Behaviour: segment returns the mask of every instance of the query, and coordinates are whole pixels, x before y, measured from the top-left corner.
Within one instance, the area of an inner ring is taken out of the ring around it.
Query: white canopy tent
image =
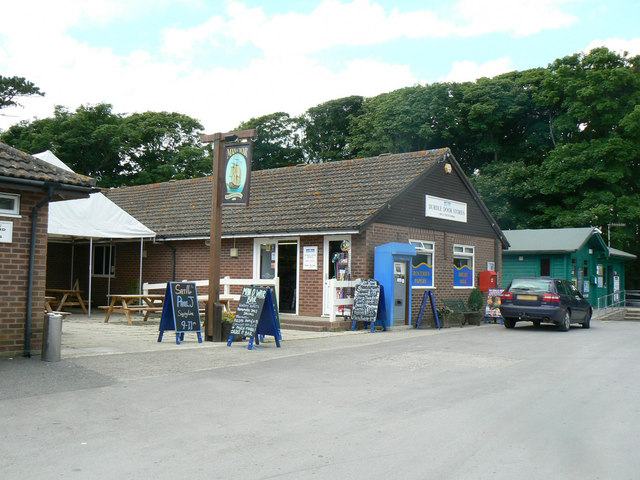
[[[91,311],[91,295],[93,256],[93,238],[122,239],[140,238],[140,286],[142,282],[142,263],[144,238],[155,238],[155,233],[118,206],[101,193],[95,193],[84,199],[77,199],[50,203],[49,208],[48,233],[50,238],[67,239],[89,239],[90,246],[89,279],[89,289],[88,293],[89,305],[89,315]],[[61,168],[72,171],[50,151],[33,155],[38,158]],[[109,281],[109,289],[110,283],[111,269],[108,267]],[[71,270],[73,271],[73,249]]]

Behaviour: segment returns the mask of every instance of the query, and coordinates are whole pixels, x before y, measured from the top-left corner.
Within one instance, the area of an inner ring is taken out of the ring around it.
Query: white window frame
[[[115,278],[116,274],[116,245],[104,244],[93,245],[93,262],[91,271],[92,273],[92,277],[101,278]],[[96,273],[96,249],[100,248],[104,250],[104,253],[102,257],[102,271],[105,273]],[[109,259],[111,259],[111,275],[105,267],[109,263]]]
[[[453,249],[453,259],[460,258],[471,259],[472,277],[472,282],[470,286],[453,286],[454,289],[470,289],[475,288],[475,248],[474,246],[458,244],[454,244]]]
[[[20,194],[16,194],[0,192],[0,198],[9,199],[14,200],[14,207],[11,209],[4,209],[0,208],[0,215],[9,217],[20,218]]]
[[[432,286],[411,286],[412,289],[424,290],[435,289],[435,242],[423,240],[409,239],[409,244],[413,245],[416,249],[416,254],[431,254],[432,272]]]

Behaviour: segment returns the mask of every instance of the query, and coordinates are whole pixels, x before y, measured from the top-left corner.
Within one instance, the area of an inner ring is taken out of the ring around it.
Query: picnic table
[[[165,294],[111,294],[107,296],[111,299],[109,306],[99,306],[100,309],[106,310],[106,316],[104,322],[107,323],[112,313],[120,313],[125,314],[129,325],[133,324],[130,316],[131,312],[146,312],[142,321],[146,321],[151,313],[162,313],[163,305]]]
[[[45,309],[48,303],[49,309],[53,306],[52,301],[56,304],[55,310],[62,311],[65,306],[80,306],[86,315],[88,313],[86,303],[82,296],[83,291],[78,289],[45,289]]]

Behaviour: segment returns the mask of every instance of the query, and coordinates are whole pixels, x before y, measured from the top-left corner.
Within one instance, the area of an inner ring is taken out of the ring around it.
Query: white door
[[[323,294],[323,315],[330,315],[328,304],[331,293],[329,287],[329,280],[335,278],[342,280],[346,280],[350,279],[351,273],[351,235],[343,235],[341,236],[324,236],[323,263],[323,279],[324,283]]]

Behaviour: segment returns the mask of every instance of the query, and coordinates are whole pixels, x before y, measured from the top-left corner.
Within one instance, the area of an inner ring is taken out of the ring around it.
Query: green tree
[[[211,163],[199,141],[202,127],[196,120],[180,114],[163,112],[148,112],[126,116],[113,113],[111,104],[80,106],[74,113],[61,106],[55,107],[54,117],[30,122],[22,122],[10,128],[0,136],[4,142],[29,153],[36,153],[46,150],[50,150],[76,172],[96,178],[99,186],[106,187],[141,184],[206,175],[211,173]]]
[[[282,112],[278,112],[252,119],[239,125],[237,130],[257,129],[257,137],[253,146],[253,169],[258,170],[293,165],[304,162],[304,159],[300,136],[300,119],[292,118],[289,114]]]
[[[22,77],[7,77],[0,75],[0,109],[13,106],[20,106],[16,99],[20,97],[32,96],[36,95],[43,96],[45,95],[35,84]]]
[[[302,118],[302,126],[304,134],[303,146],[306,158],[311,162],[323,162],[350,159],[353,155],[349,134],[350,128],[353,122],[362,112],[364,98],[360,96],[351,96],[330,101],[308,109]]]
[[[203,128],[199,122],[188,116],[176,113],[160,112],[146,112],[127,116],[122,119],[119,130],[121,139],[120,155],[125,174],[124,184],[137,185],[161,182],[171,179],[185,179],[211,174],[212,166],[211,160],[206,154],[200,143],[200,138]]]

